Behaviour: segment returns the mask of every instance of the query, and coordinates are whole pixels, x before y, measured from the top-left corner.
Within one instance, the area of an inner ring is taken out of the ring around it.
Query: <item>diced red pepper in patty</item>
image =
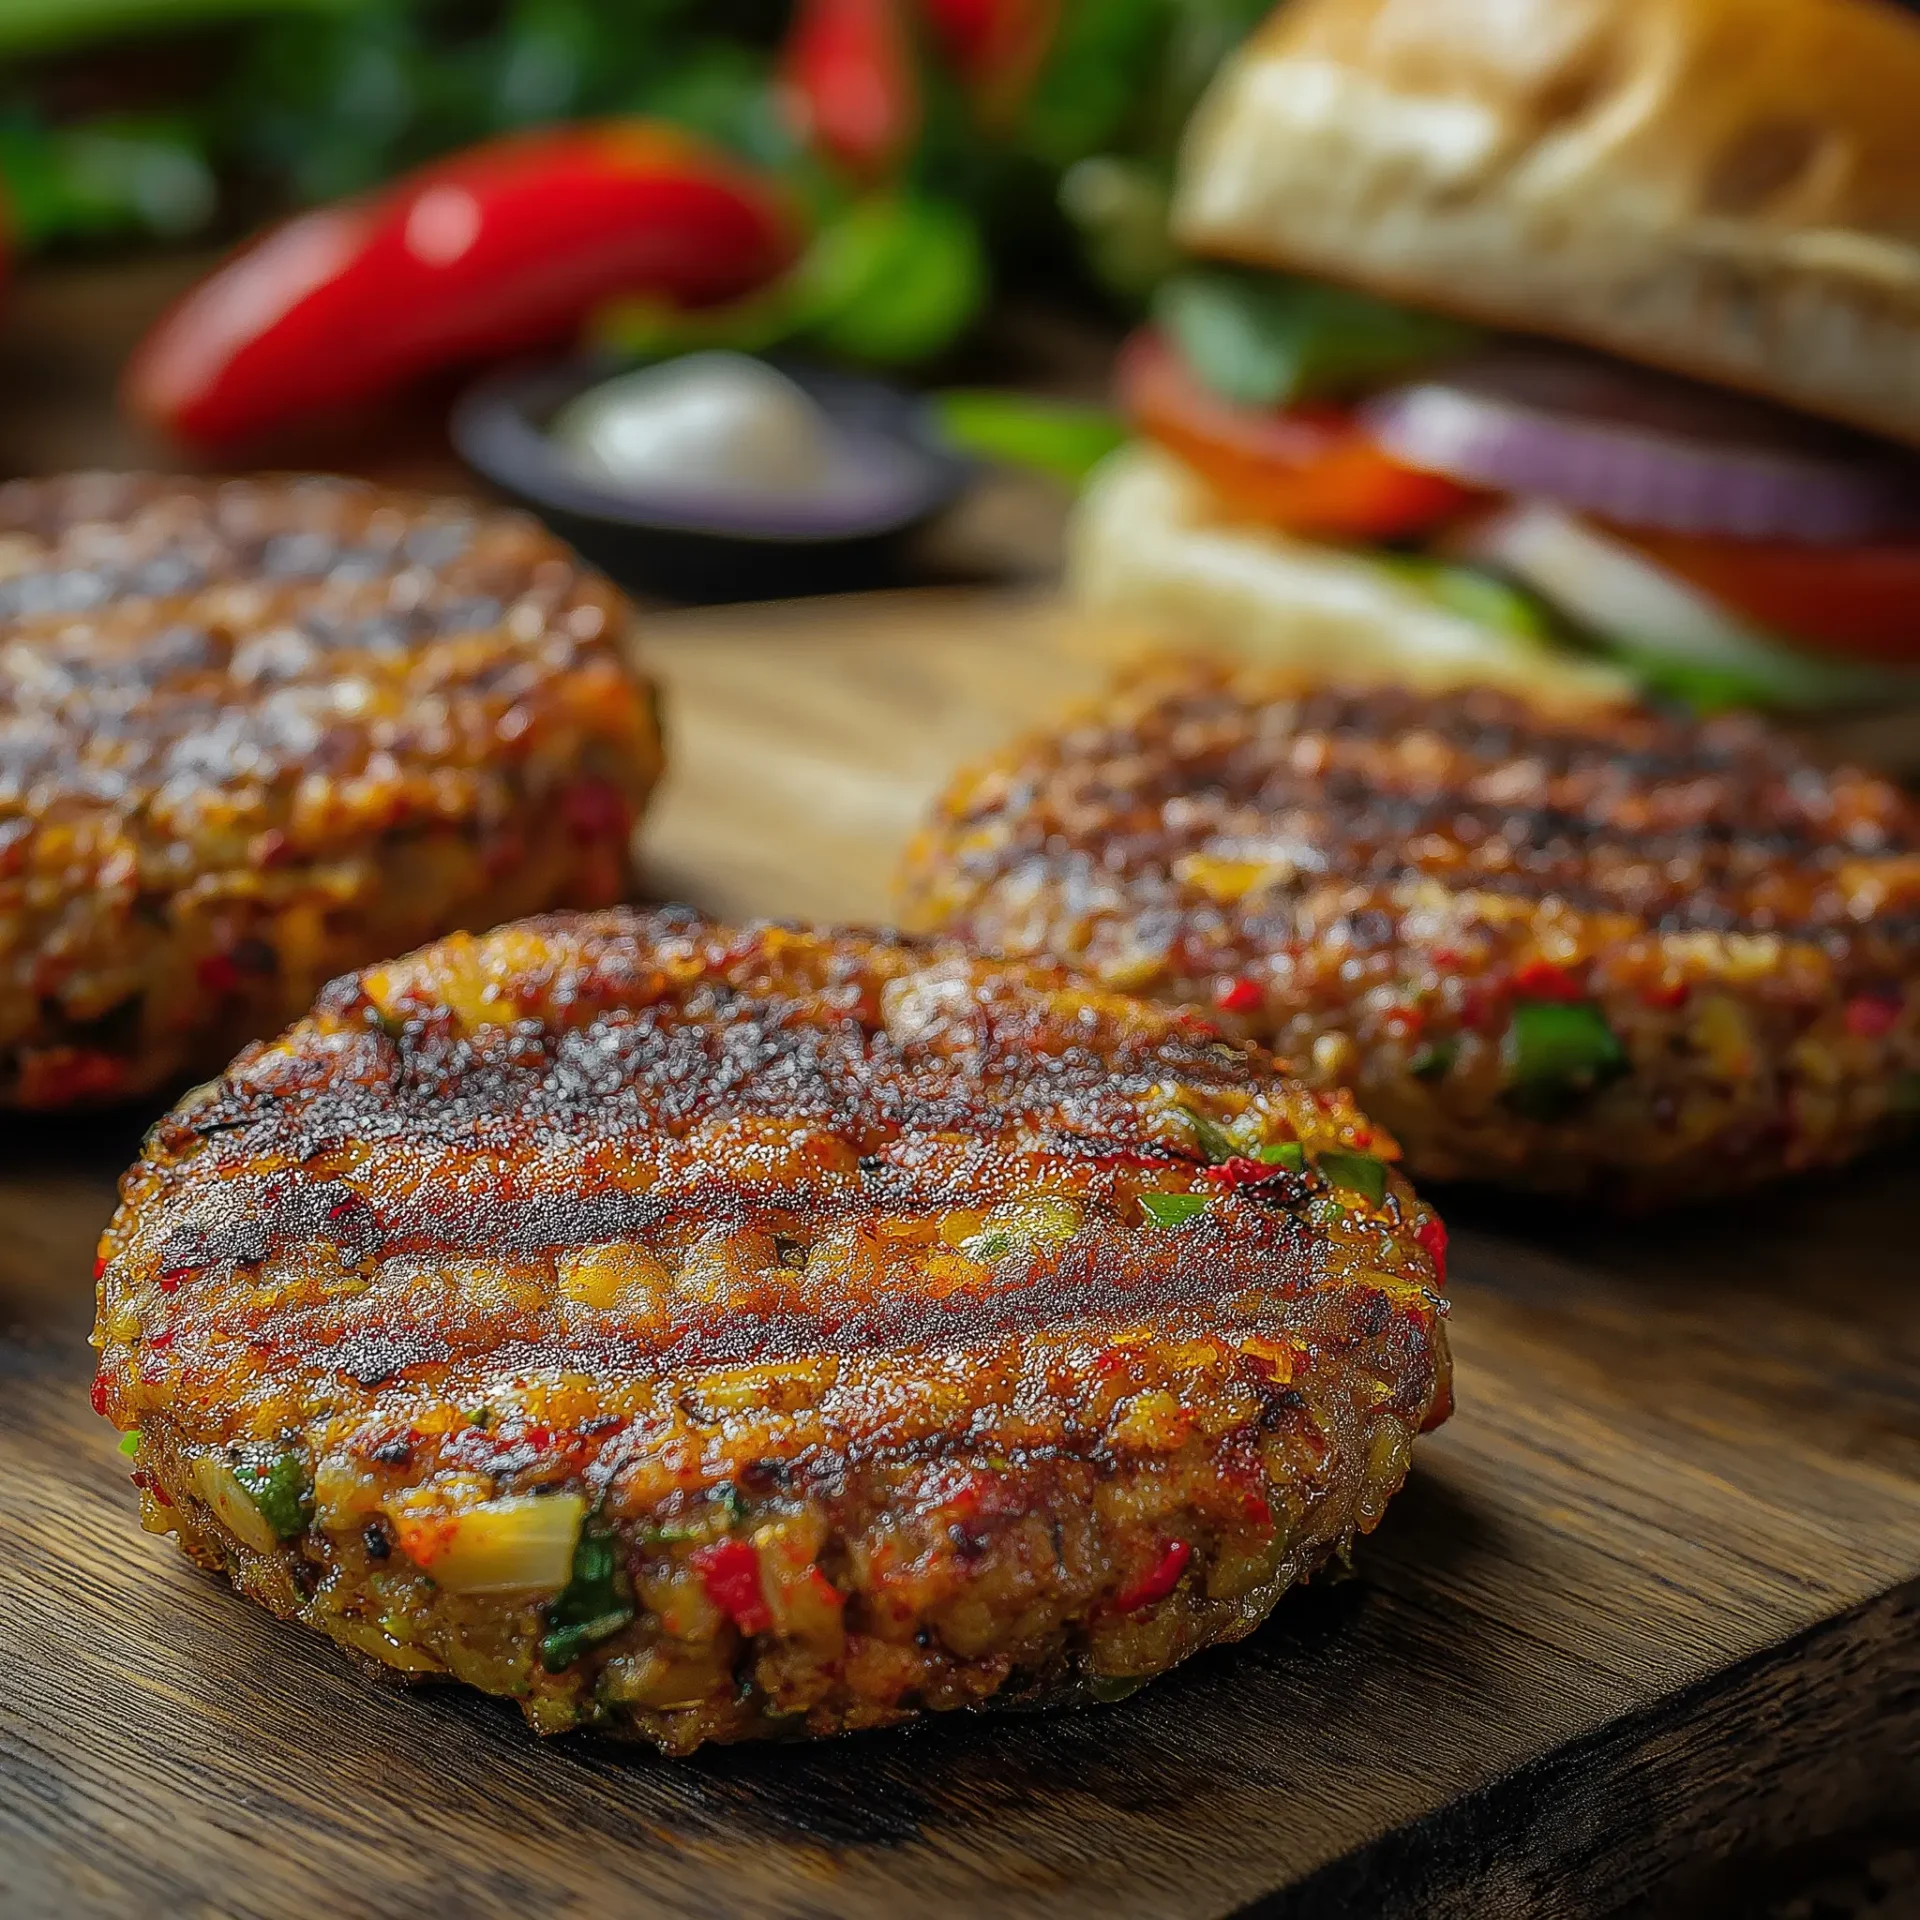
[[[1177,1540],[1170,1543],[1150,1570],[1140,1579],[1122,1591],[1114,1601],[1115,1610],[1125,1613],[1139,1611],[1167,1597],[1178,1583],[1192,1557],[1193,1549],[1189,1543]]]
[[[774,1621],[762,1590],[759,1554],[751,1544],[737,1540],[725,1540],[696,1549],[689,1557],[707,1595],[743,1634],[768,1632]]]

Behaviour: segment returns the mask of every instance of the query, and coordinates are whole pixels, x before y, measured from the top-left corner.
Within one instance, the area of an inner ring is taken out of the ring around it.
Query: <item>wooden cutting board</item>
[[[1266,1629],[1109,1709],[1049,1717],[963,1719],[815,1747],[718,1750],[681,1763],[584,1739],[537,1743],[509,1707],[456,1692],[391,1693],[358,1677],[318,1638],[270,1620],[138,1528],[124,1463],[87,1405],[90,1254],[139,1119],[11,1122],[0,1134],[0,1903],[8,1917],[248,1916],[741,1915],[1457,1916],[1710,1914],[1826,1845],[1860,1855],[1920,1833],[1920,1307],[1910,1158],[1649,1226],[1454,1197],[1459,1415],[1419,1448],[1412,1480],[1346,1581],[1290,1597]],[[681,616],[659,622],[650,644],[671,692],[676,771],[648,836],[657,890],[727,914],[884,915],[891,866],[920,808],[953,765],[1090,684],[1096,672],[1043,603],[951,594]]]

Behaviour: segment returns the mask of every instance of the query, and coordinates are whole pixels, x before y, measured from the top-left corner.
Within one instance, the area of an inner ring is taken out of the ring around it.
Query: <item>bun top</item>
[[[1389,297],[1515,329],[1568,338],[1920,444],[1920,19],[1891,0],[1292,0],[1222,71],[1190,128],[1176,207],[1176,232],[1190,250],[1352,282]]]

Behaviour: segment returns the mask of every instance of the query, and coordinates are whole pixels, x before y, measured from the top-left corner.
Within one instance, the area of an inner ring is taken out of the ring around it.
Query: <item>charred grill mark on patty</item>
[[[1417,1429],[1446,1410],[1436,1220],[1390,1167],[1393,1146],[1341,1098],[1310,1094],[1205,1022],[1100,991],[1057,968],[985,964],[957,947],[618,912],[463,937],[331,986],[313,1017],[156,1126],[102,1250],[100,1405],[140,1431],[149,1516],[274,1605],[379,1658],[517,1694],[540,1727],[598,1723],[678,1747],[776,1730],[785,1714],[819,1733],[1054,1687],[1119,1685],[1256,1624],[1284,1588],[1380,1515]],[[503,1535],[541,1576],[497,1601],[479,1592]],[[265,1458],[308,1493],[308,1509],[267,1479]]]
[[[1920,1090],[1920,829],[1911,800],[1872,775],[1816,768],[1783,736],[1747,715],[1696,723],[1644,709],[1554,716],[1490,689],[1429,696],[1394,689],[1313,688],[1253,669],[1192,662],[1155,664],[1118,686],[1104,704],[959,778],[908,859],[907,918],[1012,954],[1054,954],[1091,967],[1109,984],[1209,1006],[1296,1061],[1316,1083],[1348,1082],[1403,1137],[1415,1170],[1651,1199],[1694,1196],[1853,1154]],[[1515,1085],[1528,1039],[1575,1044],[1584,1019],[1589,1066],[1542,1099]],[[1519,1012],[1534,1001],[1589,1010],[1543,1017]]]
[[[123,1097],[224,1060],[241,1041],[295,1018],[330,975],[453,926],[561,904],[598,905],[626,889],[628,832],[658,773],[660,753],[651,693],[621,658],[632,616],[622,597],[529,519],[337,481],[291,478],[236,481],[85,475],[0,486],[0,1103],[40,1107]]]

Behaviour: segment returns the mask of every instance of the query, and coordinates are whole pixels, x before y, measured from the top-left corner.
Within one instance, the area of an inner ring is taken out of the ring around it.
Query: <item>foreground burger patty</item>
[[[1374,1524],[1406,1472],[1413,1435],[1447,1410],[1440,1229],[1346,1097],[1311,1094],[1197,1019],[1098,991],[1057,969],[983,962],[956,948],[618,911],[457,938],[328,987],[313,1015],[157,1126],[102,1245],[96,1406],[139,1436],[144,1519],[262,1603],[405,1675],[449,1675],[514,1698],[542,1732],[589,1724],[684,1752],[705,1740],[880,1726],[932,1709],[1126,1691],[1201,1647],[1250,1632],[1285,1590]]]
[[[529,519],[327,479],[202,480],[93,474],[0,487],[0,1104],[37,1108],[127,1096],[226,1061],[241,1042],[293,1020],[334,973],[449,930],[557,905],[604,905],[627,890],[630,828],[660,769],[652,699],[620,657],[632,614],[620,595]]]
[[[910,855],[904,889],[911,923],[961,932],[991,950],[1068,957],[1114,987],[1200,1005],[1299,1064],[1314,1085],[1346,1085],[1401,1138],[1416,1176],[1488,1180],[1644,1202],[1694,1198],[1846,1159],[1920,1104],[1920,820],[1899,790],[1860,772],[1824,772],[1751,717],[1692,723],[1633,708],[1546,708],[1501,692],[1307,689],[1297,680],[1205,662],[1161,663],[1123,680],[1105,703],[958,779]]]

